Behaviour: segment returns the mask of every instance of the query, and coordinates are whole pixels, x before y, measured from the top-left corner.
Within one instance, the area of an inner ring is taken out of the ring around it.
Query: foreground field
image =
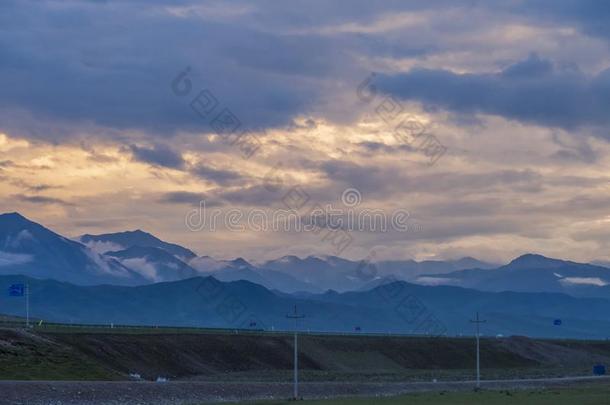
[[[299,401],[299,404],[308,405],[401,405],[405,404],[416,405],[510,405],[514,404],[525,405],[598,405],[610,403],[610,385],[605,383],[577,387],[527,390],[513,390],[470,392],[454,392],[420,393],[388,398],[351,398],[327,400]],[[258,401],[247,403],[249,405],[279,405],[295,403],[291,401]]]

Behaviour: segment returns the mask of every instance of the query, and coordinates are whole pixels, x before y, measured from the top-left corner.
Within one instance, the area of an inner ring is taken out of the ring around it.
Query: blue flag
[[[9,296],[21,297],[25,295],[25,285],[23,284],[11,284],[8,290],[9,292]]]

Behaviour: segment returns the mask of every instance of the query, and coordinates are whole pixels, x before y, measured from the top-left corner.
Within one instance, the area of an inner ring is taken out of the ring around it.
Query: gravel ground
[[[158,383],[150,382],[116,382],[0,381],[0,404],[57,405],[77,404],[82,405],[123,404],[127,405],[140,404],[169,405],[259,399],[288,399],[291,395],[293,385],[286,383],[177,382]],[[301,384],[301,394],[306,398],[325,398],[341,396],[381,396],[402,394],[412,392],[452,390],[469,390],[475,386],[472,381],[446,383],[442,382],[430,383],[305,383]],[[516,389],[554,387],[594,381],[608,378],[604,377],[576,377],[572,378],[562,378],[527,380],[499,380],[482,382],[482,387],[489,389]]]

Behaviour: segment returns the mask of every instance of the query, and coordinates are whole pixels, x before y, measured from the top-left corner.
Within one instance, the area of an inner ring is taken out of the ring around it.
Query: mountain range
[[[146,282],[145,278],[139,273],[122,265],[116,260],[100,255],[78,242],[71,240],[51,231],[44,227],[25,218],[17,213],[0,215],[0,274],[22,274],[39,278],[51,278],[68,281],[79,284],[92,284],[115,283],[129,285],[141,284]]]
[[[142,230],[67,238],[16,213],[0,214],[0,290],[19,280],[26,280],[31,287],[32,314],[50,321],[224,327],[248,327],[253,324],[282,329],[290,327],[285,318],[287,309],[296,304],[309,314],[307,328],[325,331],[349,331],[356,327],[376,332],[431,333],[431,324],[442,324],[443,333],[468,333],[470,326],[465,320],[477,310],[494,321],[486,329],[495,334],[524,334],[541,336],[606,337],[610,332],[610,269],[601,262],[590,264],[549,258],[534,254],[525,254],[502,266],[469,258],[452,261],[354,261],[332,256],[287,256],[259,263],[252,263],[243,258],[219,260],[209,256],[199,256],[191,250],[176,244],[166,242]],[[0,313],[20,315],[23,311],[18,299],[2,299],[0,303]],[[553,320],[563,319],[562,327],[558,329]]]
[[[490,268],[494,265],[469,258],[453,261],[382,261],[366,265],[366,271],[362,271],[363,263],[332,256],[321,257],[311,256],[304,258],[289,256],[257,264],[253,264],[242,258],[231,260],[217,260],[209,256],[198,256],[190,249],[164,241],[149,233],[139,230],[96,235],[86,234],[72,240],[58,234],[16,213],[0,214],[0,274],[22,274],[39,278],[47,278],[84,285],[108,284],[123,285],[140,285],[157,282],[181,280],[199,275],[212,275],[222,281],[248,280],[271,289],[289,293],[298,292],[318,293],[329,289],[346,291],[364,288],[375,280],[381,280],[389,276],[402,280],[411,281],[421,274],[449,272],[473,267]]]
[[[420,284],[435,285],[450,285],[476,289],[486,291],[549,292],[559,292],[569,294],[574,296],[610,298],[610,268],[594,265],[548,258],[540,255],[532,254],[527,254],[517,258],[506,265],[492,270],[486,269],[470,269],[442,274],[419,276],[414,280]]]
[[[339,293],[332,291],[304,296],[292,295],[271,291],[259,285],[245,281],[221,282],[212,277],[198,277],[184,280],[131,287],[106,285],[82,286],[51,280],[34,279],[23,276],[0,276],[0,290],[6,290],[10,284],[17,282],[29,283],[30,291],[30,308],[35,317],[50,322],[115,325],[180,326],[239,329],[292,330],[295,323],[285,317],[296,304],[305,317],[299,324],[299,329],[326,332],[401,333],[437,336],[448,335],[472,335],[472,326],[469,321],[477,310],[487,322],[482,329],[485,335],[523,335],[545,337],[590,338],[607,338],[610,334],[610,301],[604,299],[576,298],[564,294],[507,292],[493,293],[455,287],[429,287],[398,281],[367,291]],[[10,297],[0,300],[0,311],[7,314],[24,315],[23,299]],[[554,320],[560,317],[563,322],[561,326],[554,325]]]

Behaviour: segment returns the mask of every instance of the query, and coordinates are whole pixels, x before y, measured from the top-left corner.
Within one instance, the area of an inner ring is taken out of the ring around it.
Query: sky
[[[372,254],[379,258],[450,259],[469,256],[500,263],[527,252],[581,261],[610,260],[610,2],[588,0],[428,1],[166,1],[162,0],[52,1],[2,0],[0,12],[0,212],[18,212],[66,236],[141,229],[214,258],[244,257],[259,260],[287,255],[338,255],[358,260]],[[402,229],[321,229],[310,231],[265,228],[243,221],[252,212],[271,214],[291,206],[299,196],[299,216],[316,206],[381,212],[388,218],[401,212]],[[207,213],[224,219],[220,227],[194,226],[204,201]]]

